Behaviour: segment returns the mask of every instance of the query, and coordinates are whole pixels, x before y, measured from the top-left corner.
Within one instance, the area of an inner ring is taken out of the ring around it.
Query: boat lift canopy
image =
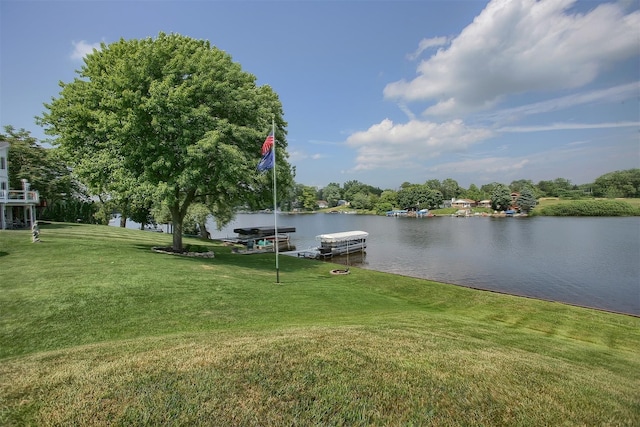
[[[251,227],[237,228],[232,231],[241,235],[245,235],[262,237],[267,236],[274,235],[276,230],[274,226],[260,226],[256,227]],[[282,226],[277,229],[278,233],[291,233],[296,231],[295,227]]]
[[[346,231],[348,232],[343,232],[327,234],[323,234],[316,236],[316,240],[323,242],[332,243],[345,241],[349,241],[359,239],[366,239],[370,233],[362,231]]]

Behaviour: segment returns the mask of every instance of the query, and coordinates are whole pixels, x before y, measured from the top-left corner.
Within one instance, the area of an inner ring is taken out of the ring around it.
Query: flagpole
[[[276,276],[276,283],[280,284],[279,277],[279,240],[277,224],[277,205],[276,182],[276,166],[275,162],[276,158],[276,150],[275,127],[275,122],[272,117],[272,133],[274,138],[272,151],[273,159],[273,189],[274,211],[274,225],[275,237],[274,241],[275,247],[275,254]]]

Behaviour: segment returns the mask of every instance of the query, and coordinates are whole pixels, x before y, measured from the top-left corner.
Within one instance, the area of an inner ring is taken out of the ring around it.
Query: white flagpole
[[[276,262],[275,260],[276,270],[276,283],[280,283],[279,278],[279,240],[277,224],[277,206],[276,183],[276,150],[275,127],[275,123],[272,117],[272,122],[273,144],[272,148],[273,162],[273,188],[274,210],[274,225],[275,237],[274,241],[275,247],[275,254]]]

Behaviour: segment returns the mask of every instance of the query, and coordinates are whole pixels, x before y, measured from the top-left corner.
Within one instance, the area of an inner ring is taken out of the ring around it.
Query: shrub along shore
[[[280,284],[275,283],[274,254],[239,256],[220,243],[186,238],[186,244],[207,245],[215,258],[191,258],[153,252],[150,248],[170,245],[171,235],[113,227],[55,223],[41,226],[40,243],[31,243],[30,231],[0,231],[0,425],[427,425],[640,425],[640,319],[636,317],[511,296],[356,268],[348,275],[331,275],[332,264],[280,255]]]

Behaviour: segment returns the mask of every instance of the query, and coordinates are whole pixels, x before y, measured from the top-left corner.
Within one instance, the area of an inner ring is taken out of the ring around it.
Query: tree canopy
[[[225,52],[205,41],[174,34],[161,33],[156,39],[122,40],[108,45],[103,43],[100,49],[88,55],[76,78],[71,83],[61,83],[60,96],[44,106],[48,109],[39,120],[48,134],[58,136],[54,143],[61,147],[78,175],[92,190],[139,198],[140,189],[152,192],[146,196],[168,207],[174,227],[173,249],[182,249],[182,224],[188,208],[194,202],[204,203],[214,215],[219,227],[230,221],[237,206],[256,206],[271,197],[271,176],[256,172],[261,146],[274,121],[276,127],[277,181],[282,189],[292,184],[292,169],[286,160],[285,124],[280,100],[269,86],[256,86],[256,76],[246,72]]]
[[[533,191],[531,187],[527,186],[522,186],[520,194],[516,200],[516,204],[522,212],[528,213],[537,205],[537,201]]]
[[[440,191],[434,190],[426,185],[414,184],[405,187],[398,191],[397,196],[397,204],[403,209],[428,209],[437,208],[443,201],[443,197]]]
[[[634,169],[624,170],[607,173],[597,178],[593,184],[593,192],[595,196],[604,197],[640,197],[640,169]]]
[[[510,189],[505,184],[494,183],[492,192],[491,197],[491,205],[494,210],[505,210],[509,209],[512,203],[512,199]]]

